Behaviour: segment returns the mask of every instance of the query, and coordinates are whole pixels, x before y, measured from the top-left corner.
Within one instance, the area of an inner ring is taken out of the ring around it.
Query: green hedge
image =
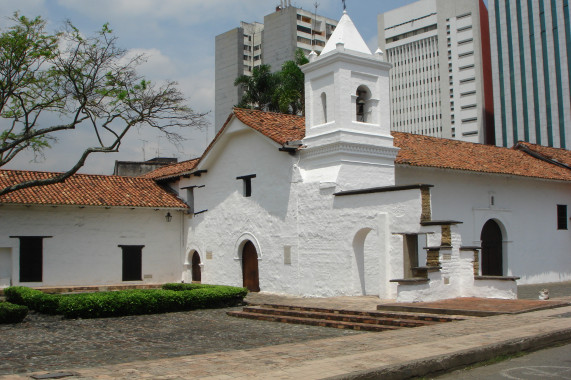
[[[59,314],[59,302],[63,295],[47,294],[35,289],[19,286],[9,287],[4,289],[4,293],[7,301],[15,304],[27,306],[30,309],[46,314]]]
[[[165,288],[175,288],[180,290],[161,289],[133,290],[65,295],[45,294],[39,291],[23,287],[13,287],[4,289],[8,301],[27,306],[31,309],[44,313],[56,314],[62,314],[67,318],[95,318],[183,311],[195,309],[225,307],[234,306],[242,302],[247,293],[247,289],[227,286],[204,285],[198,284],[168,284]],[[181,287],[177,285],[186,285]]]
[[[28,313],[28,309],[26,306],[18,305],[8,302],[0,302],[0,324],[13,323],[18,323],[22,321],[26,317]]]
[[[167,290],[180,291],[187,290],[191,290],[207,288],[215,288],[217,287],[220,288],[224,286],[216,285],[203,284],[191,283],[167,283],[162,286],[162,289]]]

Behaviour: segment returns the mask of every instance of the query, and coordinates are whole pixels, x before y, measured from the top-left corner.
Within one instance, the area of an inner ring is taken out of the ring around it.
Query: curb
[[[487,345],[482,347],[460,351],[451,354],[437,356],[411,361],[396,365],[390,365],[368,370],[359,371],[327,378],[331,380],[351,379],[358,380],[370,380],[374,379],[393,380],[401,380],[424,376],[428,374],[450,372],[474,364],[492,359],[500,355],[514,354],[523,351],[534,351],[561,343],[571,341],[571,329],[562,329],[544,334],[540,334],[530,337],[508,340],[500,343]]]

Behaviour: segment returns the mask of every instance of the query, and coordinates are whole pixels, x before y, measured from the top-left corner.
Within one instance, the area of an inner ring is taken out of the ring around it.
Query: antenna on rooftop
[[[156,157],[160,157],[160,143],[162,137],[163,139],[163,136],[157,136],[157,146]]]
[[[143,155],[143,161],[146,161],[146,145],[148,142],[148,140],[140,139],[138,140],[142,141],[143,145],[142,149]]]

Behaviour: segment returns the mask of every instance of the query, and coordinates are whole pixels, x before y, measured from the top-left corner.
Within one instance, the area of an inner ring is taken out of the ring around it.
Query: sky
[[[177,157],[180,161],[199,157],[214,135],[214,94],[215,36],[239,26],[240,21],[253,22],[263,22],[263,17],[273,12],[280,1],[276,0],[1,0],[0,5],[0,29],[4,30],[7,24],[7,18],[17,11],[29,17],[41,16],[48,21],[48,32],[60,29],[65,20],[70,20],[83,34],[92,34],[107,22],[118,37],[118,46],[136,53],[144,53],[148,58],[146,63],[139,67],[138,72],[152,81],[175,80],[188,99],[188,103],[196,112],[210,112],[208,119],[210,126],[202,130],[187,130],[182,133],[186,139],[178,149],[150,128],[133,129],[127,135],[118,153],[92,154],[80,172],[96,174],[112,174],[115,160],[136,161],[147,160],[157,156]],[[79,130],[73,133],[58,134],[58,142],[45,152],[44,157],[35,158],[32,154],[23,155],[2,168],[50,171],[64,171],[73,165],[89,142],[89,136],[85,131]],[[348,13],[370,48],[374,51],[377,45],[377,14],[412,3],[415,0],[346,0]],[[337,20],[341,17],[343,9],[341,0],[292,0],[292,6],[314,11],[314,4],[318,3],[318,14]]]

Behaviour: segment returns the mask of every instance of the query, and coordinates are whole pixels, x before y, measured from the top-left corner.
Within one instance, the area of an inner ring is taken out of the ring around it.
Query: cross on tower
[[[343,9],[345,12],[346,8],[346,0],[342,0],[343,5]]]

